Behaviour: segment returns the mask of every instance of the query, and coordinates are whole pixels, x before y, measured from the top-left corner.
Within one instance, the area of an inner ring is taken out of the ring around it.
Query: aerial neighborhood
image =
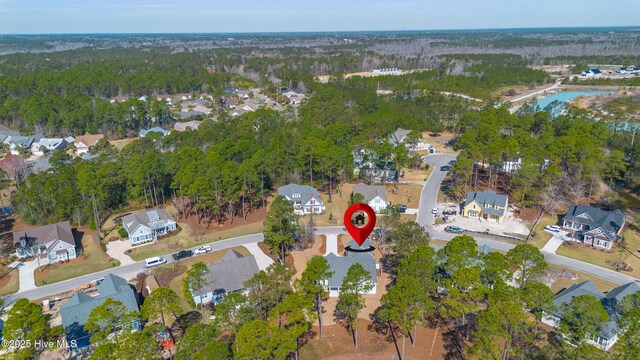
[[[636,30],[595,29],[558,30],[316,33],[45,35],[0,37],[0,265],[0,358],[15,359],[584,359],[637,359],[640,342],[640,91]]]

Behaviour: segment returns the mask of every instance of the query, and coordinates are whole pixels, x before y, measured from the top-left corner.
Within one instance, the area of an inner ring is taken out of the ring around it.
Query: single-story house
[[[202,295],[192,293],[193,299],[196,304],[213,302],[215,304],[219,303],[228,293],[236,291],[242,291],[244,288],[244,283],[260,271],[255,258],[253,255],[245,256],[234,250],[229,250],[223,257],[220,262],[207,264],[208,272],[206,279],[207,284],[201,291]]]
[[[25,230],[17,231],[13,232],[13,241],[17,258],[38,257],[46,256],[46,263],[54,263],[73,259],[77,258],[76,243],[69,221],[63,221],[58,223],[35,227]]]
[[[613,289],[606,294],[599,291],[590,280],[570,286],[559,293],[553,298],[557,309],[551,313],[545,313],[542,320],[544,323],[557,328],[560,324],[561,318],[560,310],[564,304],[569,304],[573,298],[583,295],[591,295],[600,301],[607,312],[609,316],[609,320],[602,327],[598,329],[596,334],[589,334],[584,338],[587,342],[604,350],[609,350],[619,338],[617,337],[625,331],[620,326],[618,322],[620,315],[620,310],[619,305],[626,296],[634,294],[640,291],[640,285],[636,282],[631,282],[620,286]]]
[[[388,206],[387,195],[387,191],[385,186],[377,185],[356,184],[353,187],[352,195],[356,193],[362,194],[366,202],[377,214],[383,210]]]
[[[57,150],[62,150],[67,149],[68,143],[65,139],[61,138],[43,138],[33,142],[31,148],[31,153],[38,156],[42,156],[45,152],[49,152]]]
[[[278,193],[293,203],[294,211],[296,215],[317,214],[324,213],[325,207],[316,189],[307,185],[300,185],[292,183],[278,188]]]
[[[482,218],[486,220],[494,220],[499,223],[502,222],[506,213],[508,204],[508,196],[503,194],[498,194],[490,190],[486,190],[481,192],[469,192],[467,197],[463,205],[463,216],[469,218]]]
[[[162,134],[162,136],[166,136],[170,134],[170,131],[163,129],[159,127],[152,127],[154,128],[146,129],[142,129],[139,134],[141,138],[142,137],[145,137],[148,133],[155,132]]]
[[[78,154],[84,154],[88,152],[90,148],[96,145],[100,139],[105,139],[104,134],[97,134],[93,135],[88,133],[84,133],[86,134],[76,137],[74,144],[75,148],[75,152]]]
[[[67,342],[72,346],[75,342],[75,347],[71,349],[71,353],[90,345],[90,336],[84,327],[92,310],[103,304],[106,299],[110,298],[121,302],[129,313],[138,313],[140,300],[138,294],[133,287],[124,279],[109,273],[97,286],[97,293],[86,294],[81,291],[77,292],[67,301],[60,308],[60,313]],[[141,329],[141,323],[139,318],[125,324],[121,324],[121,327],[130,331],[137,331]]]
[[[574,204],[569,209],[563,219],[563,227],[570,230],[576,231],[578,236],[574,237],[580,240],[585,244],[595,247],[607,249],[611,249],[612,245],[620,239],[620,233],[624,226],[626,221],[626,216],[621,210],[605,211],[594,207]]]
[[[333,273],[331,277],[324,283],[329,292],[329,297],[337,297],[342,287],[343,281],[350,267],[358,262],[371,275],[370,283],[374,287],[366,294],[376,294],[377,288],[377,270],[376,261],[372,252],[354,252],[345,250],[345,256],[340,256],[331,252],[325,256],[329,265],[330,269]],[[352,238],[348,243],[347,247],[357,250],[367,249],[373,246],[373,242],[367,239],[360,247]]]
[[[201,122],[202,121],[192,120],[193,121],[181,122],[177,122],[174,126],[174,130],[180,132],[186,131],[187,129],[196,130],[199,126]]]
[[[177,226],[176,222],[165,209],[153,209],[151,210],[142,210],[122,217],[123,228],[126,230],[133,245],[156,240],[159,235],[163,235],[176,230]]]

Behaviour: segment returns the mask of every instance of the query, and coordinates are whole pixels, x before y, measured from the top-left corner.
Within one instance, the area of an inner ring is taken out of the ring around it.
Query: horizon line
[[[409,30],[405,29],[385,30],[323,30],[315,31],[311,30],[307,31],[249,31],[245,32],[241,31],[231,32],[88,32],[84,33],[80,32],[58,33],[14,33],[0,34],[0,37],[11,36],[49,36],[112,35],[228,35],[232,34],[241,35],[267,35],[290,34],[340,34],[351,33],[355,34],[362,33],[393,33],[440,32],[499,31],[520,30],[518,31],[545,30],[582,30],[589,29],[593,30],[620,29],[635,31],[640,30],[640,25],[614,25],[610,26],[572,26],[530,27],[511,27],[465,28],[437,29],[415,29]]]

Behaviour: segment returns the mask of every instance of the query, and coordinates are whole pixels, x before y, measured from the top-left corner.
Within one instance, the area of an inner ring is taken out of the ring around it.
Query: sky
[[[640,25],[640,0],[386,0],[228,0],[224,1],[182,0],[0,0],[0,34],[106,33],[168,33],[281,32],[339,31],[476,29],[511,28],[631,26]]]

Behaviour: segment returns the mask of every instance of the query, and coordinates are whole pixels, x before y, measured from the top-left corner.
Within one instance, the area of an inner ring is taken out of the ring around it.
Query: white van
[[[153,257],[145,260],[145,267],[148,268],[161,265],[166,263],[166,259],[165,259],[161,257]]]

